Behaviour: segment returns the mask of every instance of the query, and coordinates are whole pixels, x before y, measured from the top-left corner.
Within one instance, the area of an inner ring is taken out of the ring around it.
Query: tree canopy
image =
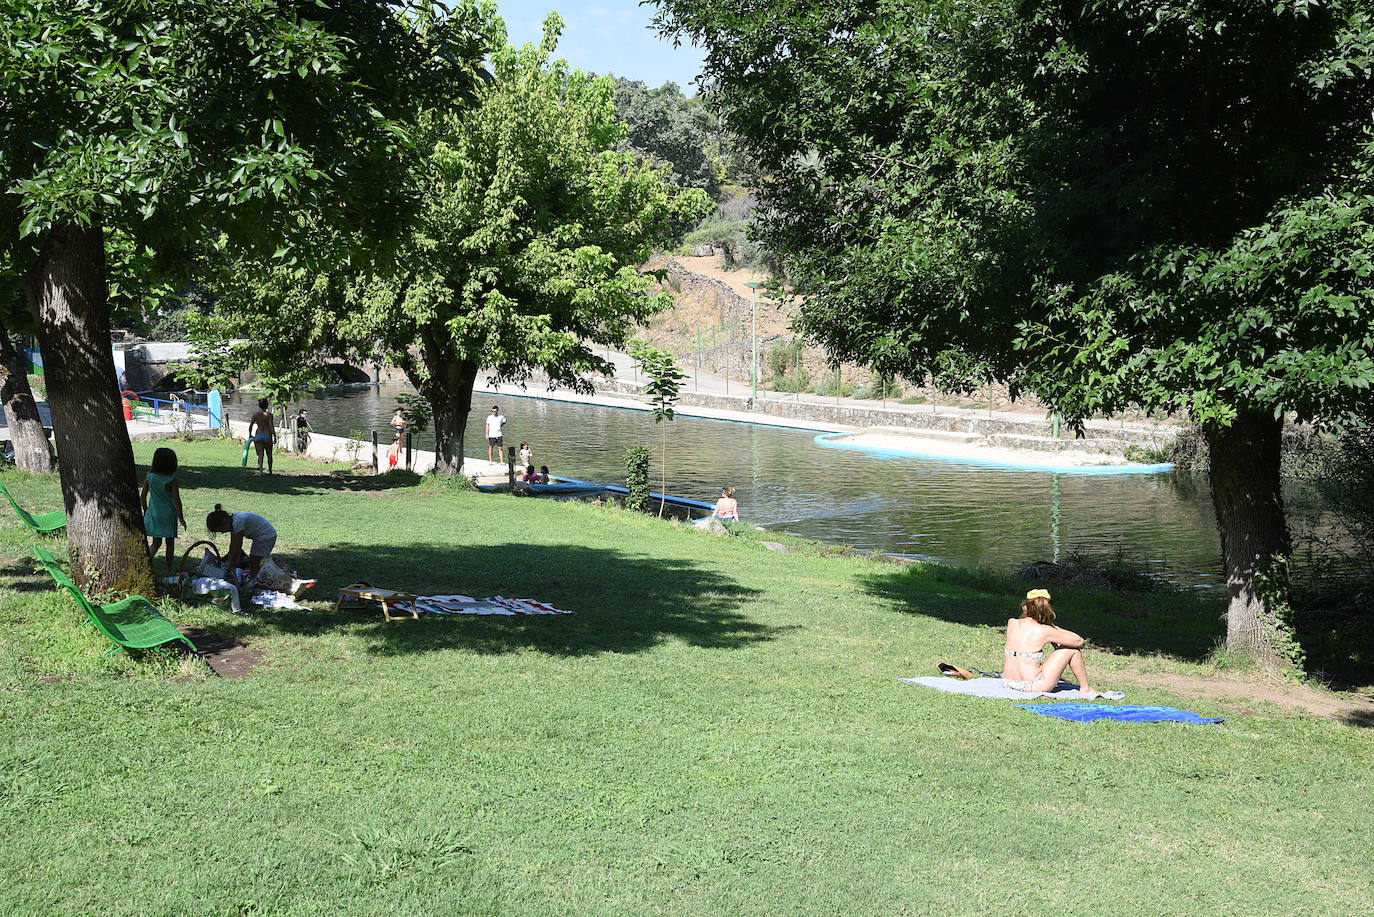
[[[323,351],[376,358],[401,368],[432,406],[440,472],[455,473],[461,466],[464,427],[476,378],[484,368],[496,382],[520,382],[538,370],[558,385],[585,389],[587,372],[607,368],[593,348],[623,344],[633,323],[666,305],[666,296],[652,294],[653,279],[638,269],[655,247],[671,242],[710,208],[703,192],[671,185],[664,167],[616,149],[623,135],[609,78],[592,78],[551,57],[562,22],[552,16],[542,44],[506,48],[500,21],[493,21],[492,81],[477,90],[471,109],[439,107],[422,111],[409,126],[418,155],[398,161],[389,182],[414,189],[419,205],[404,228],[387,269],[367,272],[240,269],[227,271],[225,301],[237,306],[208,337],[235,336],[234,328],[254,327],[273,342],[254,360],[273,363]]]
[[[765,189],[758,234],[781,258],[803,304],[802,328],[836,355],[918,379],[997,379],[1038,395],[1072,422],[1133,408],[1182,412],[1203,425],[1214,451],[1213,488],[1231,592],[1228,639],[1233,648],[1268,659],[1284,653],[1281,588],[1262,595],[1287,544],[1278,487],[1278,435],[1285,415],[1332,422],[1367,408],[1374,337],[1370,110],[1374,26],[1365,4],[1352,1],[1223,3],[1204,0],[1097,0],[1084,4],[1033,0],[885,0],[858,8],[817,3],[660,0],[662,28],[706,48],[706,91],[775,179]]]
[[[188,0],[174,4],[115,0],[0,0],[0,272],[23,279],[29,311],[44,356],[76,577],[97,575],[105,587],[151,588],[129,438],[120,418],[109,340],[109,241],[127,239],[132,251],[153,253],[155,272],[166,278],[189,246],[222,235],[240,245],[285,256],[290,246],[290,212],[312,210],[338,222],[368,223],[405,209],[376,176],[406,143],[395,119],[436,96],[463,96],[480,82],[481,40],[476,6],[380,0]]]

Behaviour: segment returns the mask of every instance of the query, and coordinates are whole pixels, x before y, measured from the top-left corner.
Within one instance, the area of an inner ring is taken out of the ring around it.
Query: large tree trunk
[[[153,595],[153,577],[146,546],[132,448],[123,417],[111,347],[103,230],[63,225],[51,230],[36,262],[25,278],[25,289],[45,364],[45,377],[58,454],[73,578],[95,590]]]
[[[1286,558],[1289,543],[1282,501],[1280,472],[1283,419],[1276,419],[1271,411],[1243,411],[1229,427],[1208,423],[1203,427],[1210,451],[1210,479],[1222,545],[1224,570],[1228,584],[1227,650],[1254,658],[1267,668],[1280,669],[1293,665],[1291,634],[1282,613],[1287,601],[1287,580],[1280,559]]]
[[[466,422],[470,413],[474,386],[478,370],[475,364],[462,360],[450,360],[429,366],[429,380],[423,392],[431,404],[436,438],[436,457],[435,474],[451,476],[462,473]]]
[[[53,470],[53,454],[27,376],[27,364],[23,354],[12,342],[8,329],[0,324],[0,360],[4,361],[0,369],[0,400],[3,404],[9,438],[14,448],[15,463],[18,468],[35,473],[47,473]]]

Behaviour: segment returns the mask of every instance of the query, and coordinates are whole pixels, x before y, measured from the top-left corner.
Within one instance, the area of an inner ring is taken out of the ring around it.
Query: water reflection
[[[1209,494],[1201,481],[1177,487],[1171,475],[1086,476],[1010,471],[814,446],[814,432],[681,417],[668,424],[667,487],[671,494],[712,501],[721,486],[735,486],[744,516],[760,525],[808,537],[870,549],[1001,568],[1031,560],[1060,560],[1066,553],[1116,554],[1188,586],[1219,585],[1219,543]],[[477,395],[467,429],[467,454],[486,456],[482,419],[495,402],[507,417],[506,444],[533,443],[535,465],[547,465],[555,475],[623,484],[625,448],[641,442],[653,450],[652,478],[656,487],[660,476],[664,430],[643,412],[501,395]],[[307,402],[313,426],[322,433],[384,430],[402,386],[381,386],[325,392]],[[421,435],[416,448],[433,449],[432,435]]]

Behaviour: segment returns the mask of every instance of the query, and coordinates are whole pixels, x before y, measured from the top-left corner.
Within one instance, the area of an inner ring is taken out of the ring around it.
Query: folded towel
[[[1075,684],[1061,680],[1053,691],[1036,693],[1016,690],[1005,686],[1000,678],[979,678],[967,680],[960,680],[944,677],[930,677],[902,678],[897,680],[906,683],[931,688],[943,692],[998,699],[1024,699],[1032,697],[1052,697],[1058,699],[1085,699]],[[1125,695],[1121,692],[1111,691],[1102,693],[1108,699],[1121,699]]]
[[[415,605],[418,612],[439,615],[492,615],[511,616],[519,614],[537,614],[542,615],[571,613],[531,599],[510,599],[499,596],[482,599],[461,595],[417,596]],[[409,602],[399,602],[393,607],[408,614],[411,610]]]
[[[1099,720],[1139,723],[1164,722],[1177,722],[1198,725],[1221,723],[1223,719],[1203,717],[1196,713],[1164,706],[1147,706],[1043,703],[1039,704],[1017,704],[1022,708],[1038,714],[1078,722],[1089,722]]]

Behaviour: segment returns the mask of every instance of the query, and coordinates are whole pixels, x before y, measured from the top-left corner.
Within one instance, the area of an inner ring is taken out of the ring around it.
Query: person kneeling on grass
[[[276,530],[265,518],[255,513],[243,512],[230,514],[224,510],[220,504],[216,504],[215,509],[206,518],[207,529],[213,533],[230,533],[231,537],[229,548],[224,560],[227,569],[232,570],[244,565],[255,578],[264,560],[271,556],[277,539]],[[246,537],[251,544],[244,564],[243,542]]]
[[[1022,616],[1008,620],[1004,656],[1003,684],[1012,689],[1029,693],[1049,692],[1054,690],[1066,668],[1071,670],[1078,681],[1081,694],[1088,698],[1101,697],[1101,693],[1090,687],[1081,650],[1086,641],[1079,634],[1052,625],[1055,614],[1050,605],[1050,593],[1043,589],[1035,589],[1028,592],[1021,606]],[[1054,649],[1047,658],[1044,650],[1049,643]]]

